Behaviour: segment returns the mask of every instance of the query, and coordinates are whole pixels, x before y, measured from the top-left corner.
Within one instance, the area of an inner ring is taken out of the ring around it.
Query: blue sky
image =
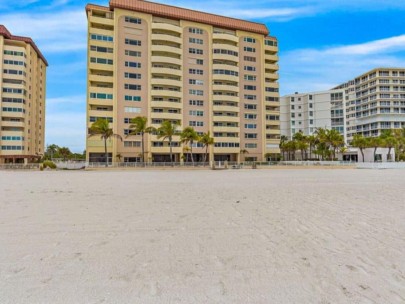
[[[396,66],[405,67],[405,1],[392,0],[257,0],[253,2],[244,0],[224,1],[211,0],[201,1],[169,0],[159,0],[158,2],[190,8],[264,23],[269,27],[271,34],[278,37],[280,45],[280,86],[281,94],[328,89],[350,79],[370,69],[380,66]],[[14,35],[32,36],[50,63],[47,78],[47,119],[46,142],[70,147],[72,151],[81,152],[85,147],[86,47],[87,24],[84,8],[86,2],[77,0],[19,0],[10,5],[10,0],[0,0],[0,24],[4,24]],[[108,0],[95,0],[90,3],[108,5]]]

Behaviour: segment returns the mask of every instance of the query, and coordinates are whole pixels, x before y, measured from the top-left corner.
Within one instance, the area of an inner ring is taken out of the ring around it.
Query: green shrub
[[[44,161],[43,164],[43,168],[45,168],[56,169],[57,167],[55,163],[51,161]]]

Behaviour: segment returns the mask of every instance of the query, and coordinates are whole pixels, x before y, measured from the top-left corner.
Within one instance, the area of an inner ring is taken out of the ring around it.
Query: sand
[[[292,170],[166,171],[18,172],[0,171],[0,303],[208,303],[398,303],[405,303],[405,172],[400,170]]]

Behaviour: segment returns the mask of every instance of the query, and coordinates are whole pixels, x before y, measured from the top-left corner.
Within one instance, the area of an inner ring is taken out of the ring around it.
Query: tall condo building
[[[111,0],[108,7],[89,4],[86,8],[88,20],[88,74],[87,123],[88,127],[99,118],[108,118],[114,131],[123,137],[123,141],[113,140],[108,143],[108,151],[111,161],[140,161],[141,145],[141,136],[128,136],[130,120],[138,116],[146,116],[150,126],[157,127],[165,120],[176,122],[180,130],[191,125],[199,134],[210,132],[216,142],[210,149],[211,159],[235,161],[252,160],[260,161],[279,153],[280,124],[279,119],[278,48],[277,39],[268,35],[269,31],[265,25],[141,0]],[[146,137],[147,161],[169,161],[169,145],[152,134]],[[89,161],[103,161],[104,145],[97,137],[88,137],[87,142],[87,157]],[[174,137],[173,145],[176,161],[180,161],[184,152],[178,137]],[[197,160],[202,159],[205,150],[196,144],[194,150]]]
[[[10,33],[5,26],[0,25],[0,71],[1,75],[0,82],[0,98],[1,102],[0,113],[0,163],[25,163],[36,160],[42,156],[44,152],[45,116],[46,74],[46,69],[48,65],[46,60],[31,38],[15,36]]]
[[[367,137],[373,137],[381,135],[381,132],[386,129],[397,129],[405,127],[405,68],[376,68],[359,76],[354,79],[335,88],[345,90],[347,140],[350,142],[353,138],[353,134],[361,134]]]

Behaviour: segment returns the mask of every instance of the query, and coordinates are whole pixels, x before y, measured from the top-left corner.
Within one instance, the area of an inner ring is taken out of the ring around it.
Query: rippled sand
[[[405,303],[405,171],[395,170],[374,171],[366,170],[290,170],[172,171],[18,172],[0,172],[0,303],[244,303]]]

